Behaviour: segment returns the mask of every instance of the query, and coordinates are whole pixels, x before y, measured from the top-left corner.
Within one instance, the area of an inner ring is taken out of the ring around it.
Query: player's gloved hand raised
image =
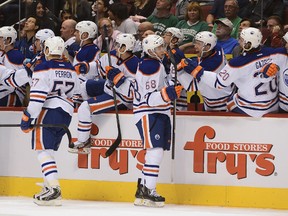
[[[76,72],[78,75],[81,74],[87,74],[89,72],[90,68],[89,64],[88,63],[83,61],[84,62],[81,62],[77,63],[74,67]]]
[[[171,48],[171,52],[175,60],[175,64],[178,65],[185,56],[183,52],[179,49],[177,48],[178,49],[173,48],[172,50]]]
[[[23,62],[23,65],[27,73],[28,77],[32,77],[33,71],[30,69],[31,65],[32,64],[27,63],[29,64],[24,64]]]
[[[161,89],[161,95],[163,99],[165,102],[169,102],[174,100],[180,97],[180,94],[183,88],[183,86],[179,85],[177,86],[171,86],[165,87]]]
[[[280,69],[278,65],[274,63],[270,63],[266,65],[261,69],[261,73],[263,73],[264,78],[266,78],[270,77],[275,76]]]
[[[116,87],[118,87],[122,84],[123,84],[126,78],[124,75],[124,73],[122,72],[117,68],[109,66],[106,66],[105,69],[107,77]]]
[[[30,113],[26,110],[24,110],[23,113],[21,123],[21,130],[25,133],[27,133],[31,131],[32,129],[33,131],[33,125],[32,127],[31,123],[33,119],[31,117]]]
[[[177,66],[177,70],[185,69],[183,70],[188,73],[193,76],[193,77],[197,79],[197,81],[200,81],[201,77],[203,74],[204,70],[201,65],[198,65],[198,62],[194,60],[188,59],[182,59],[180,63]]]

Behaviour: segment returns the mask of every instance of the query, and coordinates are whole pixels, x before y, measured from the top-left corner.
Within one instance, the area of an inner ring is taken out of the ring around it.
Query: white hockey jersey
[[[136,74],[136,78],[134,86],[134,91],[133,110],[135,123],[137,123],[144,115],[156,113],[167,114],[165,115],[171,116],[171,103],[164,101],[162,97],[160,92],[162,88],[168,85],[167,76],[164,66],[160,61],[155,59],[149,58],[144,58],[140,61],[138,69]]]
[[[245,53],[240,56],[230,60],[228,64],[217,74],[211,72],[205,71],[200,82],[204,82],[208,85],[221,89],[234,83],[238,89],[228,103],[228,110],[232,110],[237,107],[249,115],[255,117],[261,117],[265,114],[278,111],[278,83],[276,77],[267,78],[263,78],[262,73],[260,72],[264,65],[273,62],[273,50],[270,48],[264,48],[259,51],[251,53]]]
[[[99,78],[99,74],[97,68],[98,68],[97,61],[99,59],[100,55],[100,51],[96,44],[91,43],[93,44],[87,44],[80,48],[78,52],[76,54],[74,58],[73,63],[74,67],[77,63],[81,62],[85,62],[84,61],[89,64],[90,68],[87,74],[84,75],[82,74],[79,75],[79,79],[82,81],[85,81],[89,79],[94,79]]]
[[[61,60],[51,60],[38,65],[35,67],[32,78],[33,82],[30,91],[30,99],[29,104],[27,108],[28,112],[31,114],[31,118],[37,118],[42,108],[48,108],[52,109],[60,107],[66,112],[72,116],[74,109],[74,105],[72,99],[74,93],[79,87],[79,80],[73,66],[69,63]]]
[[[186,87],[188,91],[195,91],[199,90],[204,101],[204,107],[206,111],[227,111],[227,103],[228,99],[233,95],[234,89],[232,85],[226,87],[221,89],[216,89],[212,86],[207,85],[205,82],[194,80],[192,76],[188,74],[183,71],[179,75],[179,82]],[[214,52],[210,55],[204,58],[197,58],[198,64],[202,66],[204,70],[213,72],[217,75],[226,64],[226,58],[223,49],[220,47],[216,46]]]
[[[282,47],[284,48],[278,48],[273,51],[275,51],[273,55],[272,56],[274,60],[274,61],[280,68],[280,72],[279,70],[278,75],[279,95],[279,106],[283,111],[288,112],[288,56],[286,48]]]
[[[27,71],[19,69],[24,69],[23,64],[24,58],[23,54],[19,51],[15,49],[12,49],[6,53],[2,53],[0,63],[6,67],[8,69],[12,69],[10,75],[13,76],[14,71],[19,70],[18,74],[22,72],[25,73],[24,75],[23,73],[24,77]],[[15,85],[16,81],[11,77],[9,81],[6,80],[6,85],[4,84],[5,85],[0,84],[0,98],[3,98],[8,95],[14,92],[16,93],[22,102],[24,98],[26,93],[25,88],[21,88],[21,86],[16,84]],[[26,80],[23,84],[27,83],[30,80]],[[14,84],[12,83],[15,82]]]
[[[127,59],[123,60],[119,58],[116,54],[116,50],[112,50],[110,53],[111,63],[112,66],[119,69],[119,70],[123,72],[126,79],[124,83],[117,88],[114,85],[115,92],[116,90],[117,99],[122,101],[123,104],[130,109],[134,108],[133,107],[133,88],[132,83],[134,83],[136,73],[139,61],[139,58],[134,55],[133,55]],[[99,62],[100,70],[103,76],[105,76],[105,67],[110,65],[109,64],[109,58],[107,52],[106,54],[102,56],[99,60]],[[106,80],[104,87],[104,92],[111,96],[113,96],[112,86],[110,81]]]

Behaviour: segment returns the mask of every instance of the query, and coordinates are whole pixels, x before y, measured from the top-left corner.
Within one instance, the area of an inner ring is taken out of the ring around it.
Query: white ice
[[[58,207],[50,206],[38,206],[34,204],[32,198],[22,197],[0,197],[0,216],[91,216],[132,216],[154,216],[158,215],[173,216],[242,216],[288,216],[288,210],[257,209],[213,207],[205,206],[172,205],[168,204],[163,208],[136,207],[131,203],[109,202],[87,201],[63,200],[63,205]]]

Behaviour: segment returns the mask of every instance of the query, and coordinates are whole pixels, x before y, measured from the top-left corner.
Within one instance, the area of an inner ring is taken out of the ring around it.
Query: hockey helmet
[[[80,35],[80,40],[81,38],[81,37],[84,32],[88,33],[88,38],[93,39],[96,37],[98,30],[97,26],[94,22],[90,21],[81,21],[78,23],[77,24],[75,28],[79,31]]]
[[[38,31],[37,32],[35,36],[35,38],[40,40],[40,43],[44,43],[47,38],[53,37],[55,36],[54,32],[50,29],[42,29]]]
[[[203,31],[198,33],[197,33],[195,37],[194,36],[194,41],[199,41],[203,42],[203,47],[207,46],[205,45],[210,45],[210,49],[205,51],[207,52],[211,50],[215,47],[217,42],[217,38],[215,34],[211,32],[207,31]]]
[[[46,56],[51,55],[62,55],[64,51],[64,41],[61,37],[57,36],[53,37],[51,37],[47,39],[46,38],[45,45],[45,52],[44,52]],[[50,49],[48,53],[46,53],[46,48]]]
[[[4,26],[0,28],[0,37],[3,37],[4,39],[11,38],[11,40],[10,44],[14,43],[16,41],[17,37],[17,32],[13,27],[9,26]]]
[[[172,34],[172,38],[176,37],[177,38],[180,40],[181,40],[185,37],[184,36],[180,29],[175,27],[170,27],[166,29],[165,32],[165,33],[169,33],[168,32]]]
[[[127,51],[132,51],[135,45],[136,41],[135,37],[131,34],[122,33],[118,35],[117,35],[116,39],[116,43],[119,44],[120,49],[121,48],[123,44],[124,45],[126,46],[126,50],[123,53]]]
[[[287,44],[288,42],[288,33],[287,31],[283,37],[283,38]]]
[[[260,30],[256,28],[252,27],[249,27],[242,30],[240,36],[242,38],[243,42],[243,49],[246,51],[248,51],[252,49],[252,48],[256,48],[260,46],[262,39],[262,34]],[[246,48],[246,46],[249,42],[251,44],[250,47]]]
[[[142,43],[143,51],[149,55],[149,50],[152,50],[150,51],[155,52],[155,48],[160,47],[158,46],[163,46],[164,44],[164,40],[161,36],[157,35],[148,35],[147,37],[143,39]]]

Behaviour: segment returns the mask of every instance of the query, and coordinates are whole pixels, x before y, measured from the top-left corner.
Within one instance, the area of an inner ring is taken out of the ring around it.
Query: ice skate
[[[81,154],[90,154],[91,148],[91,140],[90,138],[84,142],[76,141],[76,142],[71,144],[68,149],[68,152],[72,153]]]
[[[157,193],[155,189],[149,189],[145,186],[144,185],[143,190],[144,204],[142,205],[149,207],[164,207],[165,203],[165,198],[161,196],[158,194]]]
[[[143,206],[144,204],[143,189],[143,185],[141,183],[141,178],[138,179],[137,190],[135,194],[135,198],[134,205],[137,206]]]
[[[44,186],[41,192],[37,194],[34,195],[33,198],[34,203],[40,206],[60,206],[62,205],[61,198],[62,200],[61,194],[61,190],[59,186],[54,187],[50,187]]]

